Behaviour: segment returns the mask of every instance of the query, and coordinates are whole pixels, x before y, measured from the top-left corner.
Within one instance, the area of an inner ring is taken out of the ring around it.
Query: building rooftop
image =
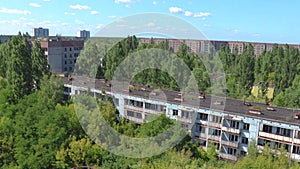
[[[300,125],[300,119],[294,117],[298,117],[296,113],[300,113],[300,109],[293,109],[278,107],[273,106],[271,107],[265,104],[251,102],[251,103],[240,100],[229,98],[220,97],[208,95],[205,96],[205,99],[202,99],[201,94],[181,93],[180,92],[161,89],[156,89],[149,86],[143,86],[136,84],[131,84],[129,88],[128,83],[116,84],[120,86],[112,86],[110,81],[102,79],[92,79],[84,77],[77,77],[75,76],[68,80],[68,78],[63,78],[63,83],[86,88],[88,87],[92,89],[93,88],[100,90],[104,89],[106,92],[121,93],[126,95],[133,96],[160,101],[166,101],[173,104],[182,105],[188,107],[208,109],[224,112],[231,114],[263,119],[296,125]]]

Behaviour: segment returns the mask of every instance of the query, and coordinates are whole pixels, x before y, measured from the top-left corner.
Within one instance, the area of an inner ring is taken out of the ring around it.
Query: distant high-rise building
[[[77,36],[81,38],[84,38],[89,39],[90,37],[90,31],[82,30],[80,31],[78,31]]]
[[[41,27],[37,28],[33,28],[32,36],[33,35],[35,37],[48,37],[49,35],[49,29],[48,28],[44,28]]]

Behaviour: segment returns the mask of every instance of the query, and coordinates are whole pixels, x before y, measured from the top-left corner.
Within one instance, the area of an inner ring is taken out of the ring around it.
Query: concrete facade
[[[84,41],[82,40],[64,40],[54,39],[50,39],[45,41],[41,41],[41,46],[44,50],[46,55],[52,72],[55,73],[61,73],[68,72],[70,73],[74,71],[75,65],[78,57],[84,46]]]
[[[282,147],[288,152],[288,156],[292,159],[300,162],[300,120],[296,118],[295,113],[300,111],[290,109],[275,107],[275,111],[270,111],[266,109],[262,110],[255,110],[250,108],[241,101],[227,98],[225,110],[211,109],[209,105],[214,102],[212,97],[208,96],[203,103],[201,101],[199,106],[187,105],[183,105],[181,101],[176,100],[175,96],[180,94],[174,91],[162,91],[167,98],[160,100],[158,92],[155,97],[151,96],[154,90],[150,89],[142,89],[142,91],[127,91],[120,92],[111,90],[111,83],[103,80],[97,80],[94,84],[95,88],[90,88],[91,86],[87,80],[81,80],[82,83],[77,83],[72,84],[69,82],[65,82],[65,95],[73,95],[87,92],[89,86],[91,96],[100,97],[104,95],[108,95],[113,98],[115,105],[119,109],[120,116],[139,124],[147,122],[147,116],[153,114],[164,114],[168,117],[176,120],[182,123],[182,125],[188,129],[194,141],[200,143],[198,144],[206,150],[211,142],[216,146],[220,158],[228,160],[235,161],[241,156],[247,155],[250,142],[254,141],[258,148],[262,148],[267,143],[274,148],[278,148]],[[251,103],[254,105],[263,107],[265,105],[257,103]],[[105,94],[100,91],[105,91]]]

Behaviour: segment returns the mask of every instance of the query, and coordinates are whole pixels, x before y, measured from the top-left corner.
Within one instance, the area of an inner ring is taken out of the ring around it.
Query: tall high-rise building
[[[48,28],[44,28],[41,27],[37,28],[33,28],[32,33],[33,36],[36,37],[48,37],[49,35],[49,29]]]
[[[90,38],[90,31],[82,30],[80,31],[78,31],[77,36],[78,37],[88,39]]]

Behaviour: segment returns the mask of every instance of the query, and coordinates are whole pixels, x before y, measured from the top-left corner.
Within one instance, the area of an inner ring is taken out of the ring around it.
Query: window
[[[208,114],[200,113],[198,113],[197,118],[199,120],[207,121],[208,117]]]
[[[211,115],[210,118],[210,122],[219,123],[221,123],[222,117],[218,116]]]
[[[239,122],[237,121],[232,121],[231,119],[230,124],[231,129],[232,128],[239,129]]]
[[[236,135],[231,135],[230,133],[229,137],[229,141],[234,142],[238,142],[238,136]]]
[[[173,110],[172,113],[173,111],[173,116],[178,116],[178,110],[173,109]]]
[[[72,60],[70,60],[70,64],[73,64]]]
[[[78,60],[74,59],[74,63],[76,63],[76,61]]]
[[[72,54],[70,54],[70,58],[72,58]]]
[[[290,129],[286,129],[278,127],[277,128],[276,133],[277,135],[281,135],[285,136],[290,137],[291,131]]]
[[[249,130],[250,124],[248,123],[244,123],[243,126],[243,130]]]
[[[72,48],[68,49],[71,51],[72,51]]]
[[[142,114],[140,113],[136,113],[136,118],[142,119]]]
[[[64,58],[67,58],[67,54],[64,54]]]
[[[66,68],[65,66],[64,71],[67,71],[67,67]]]
[[[248,145],[248,138],[244,137],[242,137],[242,142],[241,140],[242,144],[244,144]]]
[[[181,111],[182,115],[181,117],[186,118],[186,119],[190,117],[190,112],[186,111],[182,111],[184,110]]]
[[[296,139],[300,139],[300,131],[295,131],[295,137]]]
[[[69,71],[72,71],[72,67],[69,67]]]
[[[293,149],[293,153],[296,154],[300,154],[300,147],[298,146],[294,146]]]
[[[65,48],[65,51],[67,51],[67,48]]]
[[[232,155],[236,155],[237,150],[232,148],[228,148],[228,154]]]
[[[127,116],[134,117],[134,112],[130,111],[127,111]]]
[[[272,126],[267,125],[263,125],[263,132],[272,133]]]
[[[67,61],[65,61],[65,66],[67,63]],[[65,71],[66,71],[66,70],[65,69]]]
[[[220,136],[221,132],[220,130],[213,129],[209,129],[209,134],[215,136]]]

